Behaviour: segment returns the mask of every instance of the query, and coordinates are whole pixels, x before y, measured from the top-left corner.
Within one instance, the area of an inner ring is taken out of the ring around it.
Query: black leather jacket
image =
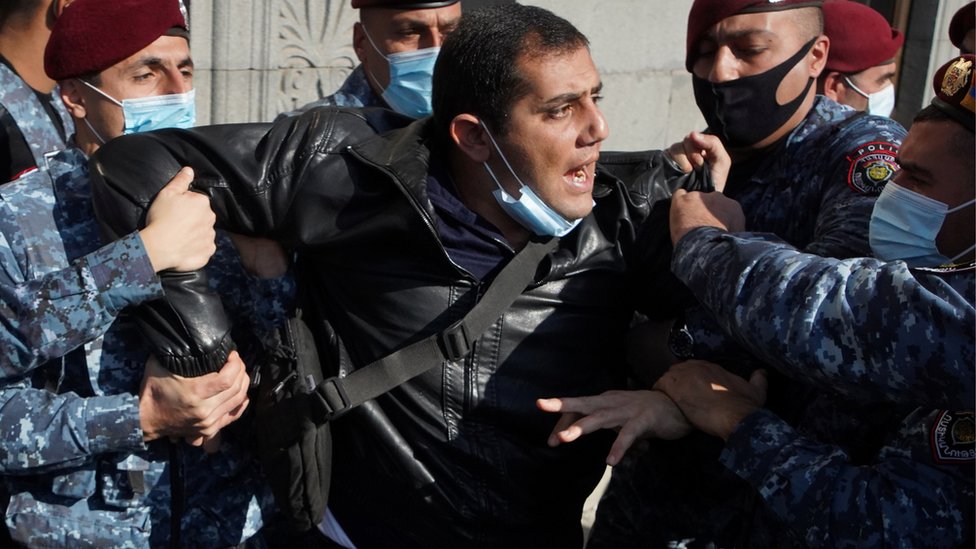
[[[335,449],[331,505],[342,523],[370,525],[349,530],[358,547],[406,546],[458,548],[580,547],[580,507],[602,473],[611,438],[607,432],[553,449],[545,443],[557,417],[535,410],[535,398],[594,394],[622,385],[625,334],[635,309],[660,317],[672,313],[677,288],[668,271],[670,245],[665,209],[648,221],[655,201],[669,196],[675,185],[695,186],[694,177],[682,176],[658,152],[605,155],[597,176],[594,209],[544,262],[536,280],[460,361],[445,363],[333,422]],[[128,233],[141,222],[151,197],[184,164],[195,168],[195,188],[210,195],[221,225],[232,231],[276,238],[297,252],[304,308],[322,349],[330,344],[318,319],[327,318],[346,347],[351,368],[373,361],[406,344],[443,329],[464,315],[485,286],[451,260],[438,238],[433,208],[425,193],[433,126],[424,120],[381,134],[377,132],[403,123],[382,110],[346,111],[327,107],[271,126],[258,124],[208,127],[129,136],[109,142],[93,159],[97,210],[109,237]],[[222,364],[226,323],[190,274],[167,281],[168,303],[145,315],[149,337],[172,366]]]

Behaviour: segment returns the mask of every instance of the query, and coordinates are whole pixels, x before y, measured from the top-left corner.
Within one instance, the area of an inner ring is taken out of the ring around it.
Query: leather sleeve
[[[351,141],[373,135],[387,123],[382,113],[320,109],[274,124],[243,124],[203,127],[190,130],[169,130],[119,137],[100,148],[91,161],[94,208],[105,240],[113,240],[143,227],[150,203],[162,187],[185,165],[194,168],[195,176],[191,189],[209,195],[220,227],[242,234],[275,238],[289,244],[287,231],[315,212],[293,210],[304,181],[314,180],[337,154]],[[217,295],[209,289],[205,273],[201,271],[190,273],[160,272],[165,298],[141,306],[136,313],[148,341],[161,362],[174,373],[191,377],[219,370],[235,346],[230,337],[230,323]],[[344,162],[330,162],[343,167]]]
[[[672,318],[686,307],[695,303],[695,299],[685,285],[672,274],[670,266],[673,249],[670,236],[669,220],[670,198],[676,189],[681,188],[690,191],[713,191],[714,187],[707,169],[684,174],[665,152],[656,150],[636,152],[606,152],[601,154],[600,167],[622,181],[628,190],[634,203],[639,205],[644,217],[639,220],[634,248],[628,258],[639,287],[635,300],[639,311],[655,320]]]

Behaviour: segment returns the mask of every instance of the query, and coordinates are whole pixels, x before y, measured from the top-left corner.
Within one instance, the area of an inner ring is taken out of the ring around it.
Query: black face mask
[[[736,148],[748,147],[769,136],[783,125],[800,107],[814,81],[811,77],[804,89],[793,101],[780,106],[776,99],[776,91],[787,74],[806,56],[816,39],[813,39],[802,47],[796,54],[779,65],[762,73],[722,83],[713,83],[693,75],[693,85],[696,102],[708,125],[710,132],[718,136],[727,147]]]

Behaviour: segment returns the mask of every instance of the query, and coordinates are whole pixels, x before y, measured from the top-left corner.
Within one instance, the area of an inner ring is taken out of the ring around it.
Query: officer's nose
[[[739,78],[736,66],[736,58],[731,50],[728,46],[724,45],[717,49],[713,55],[711,65],[708,71],[707,78],[710,82],[717,83],[730,81]]]

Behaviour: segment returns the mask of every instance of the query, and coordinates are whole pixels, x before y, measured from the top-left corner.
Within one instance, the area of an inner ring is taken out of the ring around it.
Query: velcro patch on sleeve
[[[976,462],[976,422],[973,411],[959,411],[955,412],[944,410],[937,415],[930,431],[931,448],[935,462],[942,464],[970,464]]]
[[[852,190],[861,194],[870,195],[878,195],[886,184],[899,169],[896,159],[899,146],[889,142],[876,141],[864,144],[858,147],[848,155],[849,167],[847,183]]]

